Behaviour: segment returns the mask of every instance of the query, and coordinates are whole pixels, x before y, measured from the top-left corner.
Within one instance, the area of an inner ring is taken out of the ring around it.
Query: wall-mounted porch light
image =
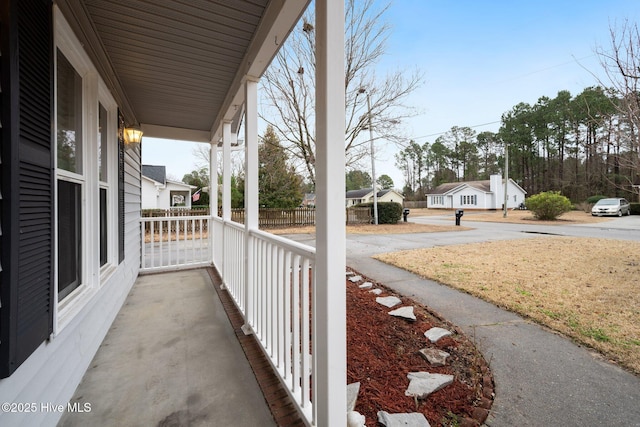
[[[139,127],[135,126],[131,126],[124,129],[124,136],[125,144],[129,146],[134,146],[140,144],[142,138],[143,132]]]

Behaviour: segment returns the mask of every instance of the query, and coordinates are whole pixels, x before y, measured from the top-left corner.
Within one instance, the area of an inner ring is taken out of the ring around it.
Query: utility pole
[[[359,89],[359,93],[364,93],[365,91],[367,96],[368,118],[368,125],[370,137],[371,160],[372,178],[373,201],[374,215],[374,224],[378,226],[378,217],[377,194],[376,182],[375,165],[375,151],[373,135],[372,128],[370,99],[369,92],[363,87]]]
[[[509,169],[508,170],[509,164],[508,144],[509,143],[505,142],[505,165],[504,170],[505,170],[504,193],[504,205],[503,218],[507,218],[507,212],[508,192],[507,194],[508,189]]]

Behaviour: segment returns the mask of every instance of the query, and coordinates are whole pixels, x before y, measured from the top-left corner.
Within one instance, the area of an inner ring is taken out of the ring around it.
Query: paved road
[[[471,222],[472,215],[465,215],[463,225],[475,228],[468,231],[456,232],[374,236],[370,235],[348,235],[347,240],[347,265],[428,306],[463,329],[468,336],[473,339],[491,366],[496,384],[496,398],[486,425],[493,427],[532,426],[640,426],[640,378],[631,374],[604,360],[595,353],[514,314],[496,307],[479,299],[372,259],[373,254],[397,250],[494,240],[538,237],[555,234],[571,236],[598,237],[640,241],[640,216],[617,218],[605,223],[576,226],[548,226]],[[418,223],[453,223],[453,216],[411,218]],[[314,245],[313,237],[308,235],[288,235],[292,239]]]

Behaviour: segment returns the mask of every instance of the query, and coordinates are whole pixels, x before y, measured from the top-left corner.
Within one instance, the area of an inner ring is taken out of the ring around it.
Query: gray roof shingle
[[[346,194],[346,198],[349,199],[358,199],[363,197],[371,193],[372,193],[372,188],[364,188],[366,189],[351,190],[347,191]],[[379,190],[376,197],[380,197],[386,194],[390,191],[392,190],[389,189],[382,189],[384,190]]]
[[[142,165],[142,175],[153,180],[162,184],[166,184],[166,166],[148,165]]]
[[[442,184],[427,193],[428,194],[444,194],[456,188],[465,184],[469,186],[485,192],[490,192],[490,180],[483,180],[479,181],[455,182]]]

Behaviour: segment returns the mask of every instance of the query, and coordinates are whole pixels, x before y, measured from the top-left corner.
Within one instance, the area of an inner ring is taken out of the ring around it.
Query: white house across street
[[[427,194],[427,204],[429,208],[439,209],[476,209],[491,210],[502,209],[504,204],[504,180],[501,175],[491,175],[489,180],[445,183],[440,185]],[[526,191],[511,179],[508,179],[507,188],[507,209],[517,208],[525,201]]]

